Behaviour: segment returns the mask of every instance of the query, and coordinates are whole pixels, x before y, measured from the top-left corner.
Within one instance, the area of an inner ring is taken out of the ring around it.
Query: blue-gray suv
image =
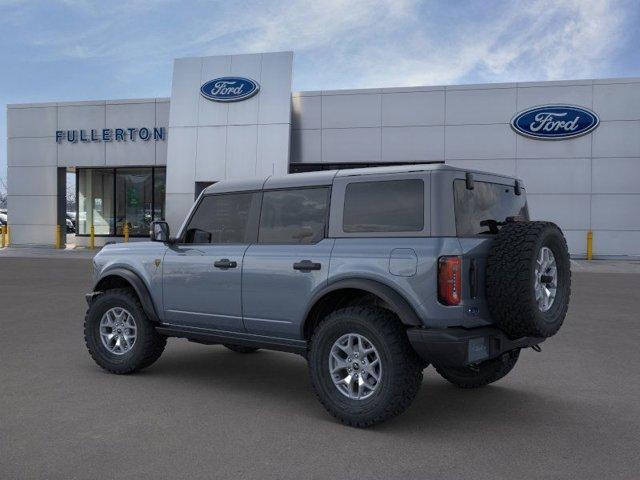
[[[571,276],[569,256],[564,235],[554,223],[529,220],[525,188],[519,179],[436,164],[329,171],[216,183],[203,191],[174,237],[165,221],[152,222],[150,242],[107,245],[94,259],[94,287],[87,296],[88,306],[83,334],[90,354],[99,365],[112,373],[129,374],[149,366],[159,358],[170,336],[206,344],[219,344],[244,355],[260,348],[299,353],[308,359],[311,382],[320,401],[331,414],[348,425],[363,427],[378,423],[404,411],[415,397],[422,382],[423,370],[431,364],[443,378],[462,388],[480,387],[501,379],[514,368],[522,348],[540,349],[538,344],[559,331],[568,309]]]

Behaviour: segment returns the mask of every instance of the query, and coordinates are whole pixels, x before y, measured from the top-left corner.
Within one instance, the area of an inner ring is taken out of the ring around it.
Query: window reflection
[[[78,169],[78,235],[89,235],[92,224],[96,235],[123,236],[124,226],[128,224],[130,236],[148,236],[151,221],[165,218],[165,196],[166,170],[162,168],[120,168],[116,169]]]
[[[150,169],[118,169],[116,172],[116,235],[123,235],[125,225],[129,226],[129,235],[143,235],[148,234],[152,217],[153,184],[152,177],[152,173]]]
[[[77,221],[78,234],[90,234],[90,228],[93,223],[95,235],[109,235],[112,230],[114,215],[113,189],[114,174],[113,169],[83,169],[79,171],[78,192],[78,209],[79,209]]]

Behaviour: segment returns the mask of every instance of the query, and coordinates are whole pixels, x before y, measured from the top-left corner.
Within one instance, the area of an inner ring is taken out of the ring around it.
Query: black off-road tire
[[[527,336],[532,337],[550,337],[560,329],[567,312],[571,288],[570,258],[565,238],[558,226],[550,222],[515,222],[504,225],[494,239],[487,259],[486,276],[486,297],[490,313],[497,326],[513,339]],[[538,306],[535,296],[535,269],[538,255],[542,247],[548,247],[554,255],[557,267],[557,287],[555,299],[549,310],[543,312]]]
[[[469,389],[482,387],[497,381],[506,376],[514,367],[518,359],[520,353],[519,349],[506,353],[500,357],[483,362],[474,367],[445,367],[435,365],[436,371],[445,379],[451,383],[461,388]]]
[[[112,289],[105,292],[94,299],[86,313],[84,324],[84,333],[85,343],[90,355],[99,366],[108,371],[115,374],[127,374],[136,372],[153,364],[161,355],[165,348],[167,339],[158,333],[144,311],[135,293],[129,289]],[[131,350],[121,355],[112,354],[103,344],[100,337],[100,322],[104,313],[114,307],[123,307],[133,315],[137,328],[136,339]]]
[[[419,391],[423,376],[421,363],[409,342],[403,326],[394,314],[385,309],[372,307],[348,307],[334,312],[327,316],[316,329],[311,340],[308,358],[311,382],[318,398],[329,413],[345,424],[356,427],[368,427],[384,421],[401,413],[407,409]],[[379,386],[370,397],[362,400],[352,399],[341,393],[334,384],[329,373],[329,356],[334,342],[346,333],[356,333],[362,335],[372,342],[379,354],[382,363],[381,382]]]
[[[249,353],[253,353],[259,350],[259,348],[257,347],[253,347],[231,344],[223,344],[223,346],[232,351],[238,353],[242,353],[244,354]]]

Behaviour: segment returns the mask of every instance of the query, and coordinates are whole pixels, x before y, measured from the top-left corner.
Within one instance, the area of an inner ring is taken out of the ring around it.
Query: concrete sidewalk
[[[571,260],[571,268],[572,272],[603,273],[607,273],[640,274],[640,259],[634,259],[624,260],[594,260],[590,261],[586,260]]]
[[[84,248],[77,248],[57,249],[49,247],[6,247],[4,248],[0,248],[0,258],[4,257],[9,258],[80,258],[89,259],[96,255],[100,251],[100,247],[93,250]]]

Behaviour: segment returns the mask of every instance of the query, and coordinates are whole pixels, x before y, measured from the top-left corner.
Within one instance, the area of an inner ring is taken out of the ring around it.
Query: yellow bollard
[[[1,239],[0,244],[2,248],[4,248],[6,244],[6,225],[2,225],[0,228],[0,233]]]
[[[125,244],[126,243],[129,241],[129,224],[125,222],[123,230],[124,240]]]
[[[9,247],[10,245],[10,229],[8,224],[7,223],[5,227],[6,235],[6,246]]]
[[[90,227],[90,232],[89,247],[90,249],[94,249],[95,247],[95,230],[93,224]]]
[[[60,225],[56,225],[55,232],[55,248],[57,249],[61,248],[61,229]]]
[[[593,233],[590,229],[587,233],[587,260],[592,260],[593,258]]]

